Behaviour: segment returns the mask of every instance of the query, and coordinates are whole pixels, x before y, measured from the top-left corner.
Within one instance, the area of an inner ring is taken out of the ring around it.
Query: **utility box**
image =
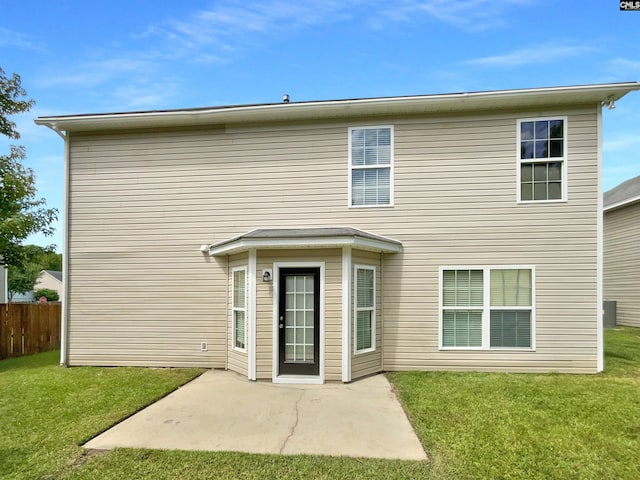
[[[605,328],[616,327],[616,319],[617,301],[607,301],[606,299],[603,303],[603,325]]]

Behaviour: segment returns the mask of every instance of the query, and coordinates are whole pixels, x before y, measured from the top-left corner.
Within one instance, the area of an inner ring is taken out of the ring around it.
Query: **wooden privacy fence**
[[[61,308],[61,303],[36,304],[32,303],[9,303],[0,305],[0,359],[3,359],[58,349],[60,348]]]

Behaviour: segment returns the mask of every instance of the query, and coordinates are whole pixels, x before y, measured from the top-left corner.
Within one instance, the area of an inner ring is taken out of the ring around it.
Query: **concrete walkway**
[[[280,385],[264,382],[251,382],[232,372],[212,370],[86,443],[84,447],[88,449],[111,449],[117,447],[245,452],[271,454],[309,454],[413,460],[425,460],[427,457],[389,383],[382,374],[349,384],[301,385]]]

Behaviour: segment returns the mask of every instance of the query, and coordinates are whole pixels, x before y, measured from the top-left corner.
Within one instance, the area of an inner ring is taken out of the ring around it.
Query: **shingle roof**
[[[622,183],[610,190],[604,193],[604,209],[607,210],[614,206],[620,206],[637,201],[640,201],[640,176],[637,176]]]
[[[331,227],[325,228],[257,229],[227,240],[211,245],[206,245],[204,250],[213,255],[236,253],[252,248],[298,248],[308,246],[331,246],[352,245],[356,247],[377,251],[398,252],[402,250],[402,245],[399,241],[367,232],[351,227]]]
[[[44,271],[46,272],[57,279],[58,280],[62,282],[62,273],[61,271],[45,270]]]

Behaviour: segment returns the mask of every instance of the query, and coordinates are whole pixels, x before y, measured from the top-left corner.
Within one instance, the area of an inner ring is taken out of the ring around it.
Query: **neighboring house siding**
[[[3,264],[0,268],[0,303],[8,303],[8,292],[7,277],[8,269]]]
[[[62,282],[47,272],[43,271],[36,280],[34,287],[34,291],[40,289],[48,289],[53,290],[57,292],[60,298],[62,298]]]
[[[71,135],[69,286],[73,301],[69,308],[69,364],[209,366],[225,366],[227,260],[205,257],[198,251],[201,243],[221,241],[257,228],[347,225],[402,241],[404,253],[384,256],[384,293],[378,315],[384,318],[384,370],[441,369],[596,372],[597,277],[597,108],[556,108],[545,111],[376,119],[334,123],[232,127],[195,130]],[[438,268],[446,265],[520,265],[536,266],[536,352],[438,351]],[[516,134],[518,118],[568,115],[568,203],[517,205],[516,200]],[[348,127],[379,124],[394,125],[394,208],[348,208]],[[307,252],[300,258],[327,261],[327,323],[326,380],[340,380],[340,327],[341,309],[341,262],[338,251]],[[259,334],[257,378],[271,378],[272,305],[267,286],[258,281]],[[267,256],[258,251],[258,273],[272,261],[293,261],[290,255]],[[209,341],[209,352],[199,352],[200,341]],[[354,363],[356,371],[374,371]]]
[[[604,299],[617,301],[617,325],[640,327],[640,251],[638,247],[638,240],[640,236],[640,202],[604,213]]]

